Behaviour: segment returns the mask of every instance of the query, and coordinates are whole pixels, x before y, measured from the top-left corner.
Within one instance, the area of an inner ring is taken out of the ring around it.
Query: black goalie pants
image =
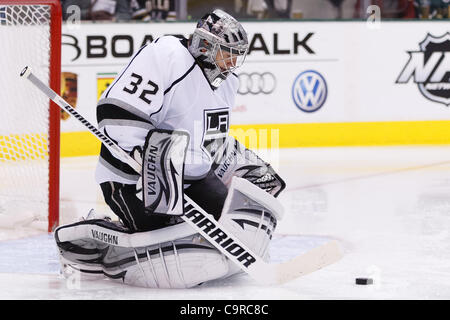
[[[106,182],[100,184],[106,203],[111,209],[120,219],[125,226],[132,231],[147,231],[159,229],[182,222],[183,220],[176,216],[161,215],[152,213],[145,210],[143,203],[136,195],[136,185],[113,182]],[[227,188],[215,175],[212,170],[204,179],[193,181],[189,181],[190,186],[183,191],[187,195],[207,212],[214,215],[215,219],[219,219],[227,194]]]

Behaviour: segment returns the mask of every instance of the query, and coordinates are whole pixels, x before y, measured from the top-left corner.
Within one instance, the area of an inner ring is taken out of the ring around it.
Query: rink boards
[[[249,35],[250,49],[244,66],[236,71],[240,81],[239,91],[231,113],[231,129],[240,134],[249,146],[258,148],[271,147],[289,148],[294,147],[371,145],[436,144],[450,144],[448,105],[450,101],[449,75],[450,67],[450,55],[448,51],[450,40],[447,23],[436,21],[383,21],[376,25],[360,21],[325,22],[305,21],[285,22],[243,22]],[[76,86],[74,104],[95,123],[95,105],[100,95],[120,72],[137,50],[144,44],[166,34],[181,34],[188,37],[196,23],[181,23],[79,24],[67,24],[63,26],[62,69]],[[92,155],[98,152],[99,144],[70,118],[62,121],[62,156]],[[71,142],[84,141],[82,145]]]

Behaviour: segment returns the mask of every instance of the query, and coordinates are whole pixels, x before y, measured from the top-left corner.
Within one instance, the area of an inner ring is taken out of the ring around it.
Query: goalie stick
[[[257,282],[270,285],[281,284],[320,269],[340,259],[342,254],[337,241],[332,240],[286,262],[273,264],[265,262],[236,237],[186,195],[184,195],[184,215],[180,216],[183,220],[212,244],[223,254],[232,261]],[[106,136],[86,119],[61,97],[34,75],[27,65],[20,74],[21,78],[26,78],[51,100],[79,121],[105,145],[113,154],[131,166],[139,175],[142,169],[140,164],[114,142]]]

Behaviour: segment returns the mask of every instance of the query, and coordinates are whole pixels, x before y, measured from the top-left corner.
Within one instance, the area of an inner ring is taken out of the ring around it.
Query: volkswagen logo
[[[312,112],[316,111],[322,107],[325,102],[327,98],[327,85],[325,80],[323,76],[319,73],[310,69],[299,74],[296,78],[293,84],[292,89],[292,97],[294,102],[299,109],[305,112]]]
[[[275,90],[276,86],[276,79],[274,75],[270,72],[266,72],[262,73],[253,72],[251,73],[241,73],[238,75],[239,81],[239,86],[238,93],[243,95],[250,94],[271,94]]]

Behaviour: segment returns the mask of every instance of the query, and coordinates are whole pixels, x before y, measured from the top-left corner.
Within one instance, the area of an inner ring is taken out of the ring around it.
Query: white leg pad
[[[81,280],[95,280],[107,278],[118,282],[136,286],[152,288],[189,288],[211,280],[221,278],[229,272],[228,261],[219,251],[191,228],[184,223],[157,230],[139,233],[127,233],[116,226],[112,222],[97,220],[91,220],[60,227],[56,231],[56,235],[63,275],[67,278],[77,276]]]
[[[283,217],[284,211],[282,206],[278,199],[246,180],[238,177],[233,177],[219,222],[264,260],[268,262],[269,258],[268,247],[278,221]],[[230,262],[230,271],[228,275],[238,272],[240,269]]]
[[[204,282],[220,278],[228,273],[228,264],[226,258],[200,236],[197,235],[157,245],[147,247],[132,249],[128,248],[112,247],[105,259],[105,266],[104,271],[106,276],[129,285],[152,288],[190,288],[198,285]]]

